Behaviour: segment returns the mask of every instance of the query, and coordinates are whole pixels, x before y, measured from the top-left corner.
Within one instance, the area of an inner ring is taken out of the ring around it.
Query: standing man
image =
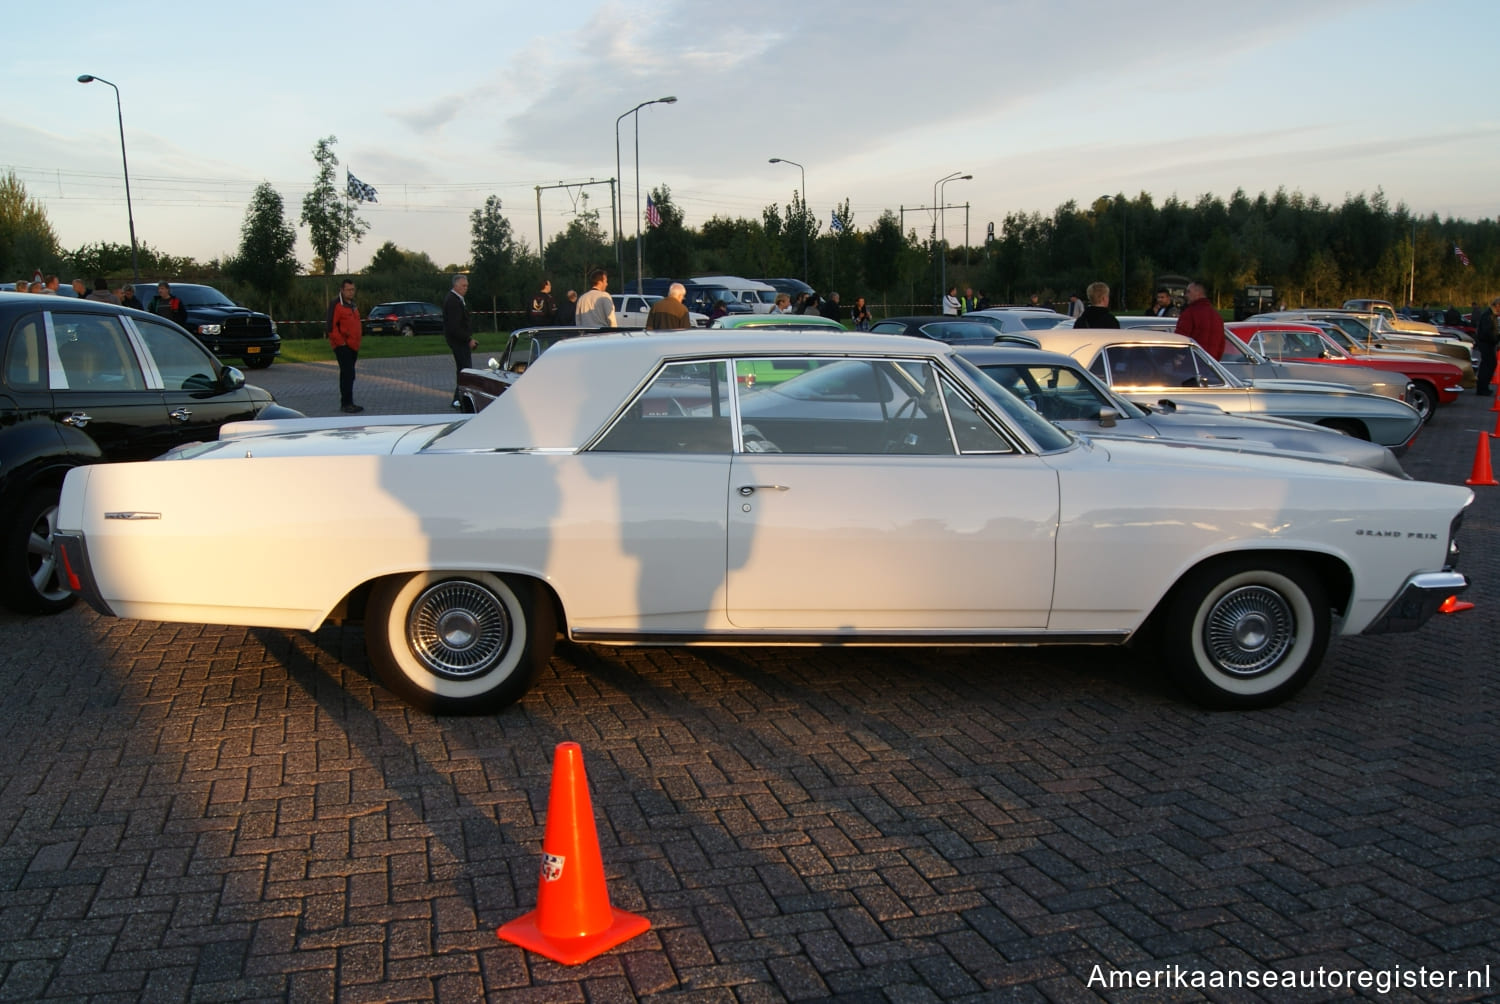
[[[574,326],[576,322],[576,307],[578,295],[575,290],[569,289],[559,307],[557,314],[557,324],[563,326]]]
[[[1110,287],[1100,280],[1088,285],[1085,291],[1090,303],[1076,319],[1074,324],[1074,328],[1098,328],[1120,329],[1120,324],[1108,308],[1110,293]]]
[[[821,316],[836,321],[842,322],[842,311],[839,300],[839,293],[835,291],[831,291],[828,297],[824,302],[820,309]]]
[[[978,309],[978,298],[974,293],[972,287],[966,287],[963,295],[961,298],[961,310],[963,314],[968,314]]]
[[[953,286],[948,289],[942,300],[941,310],[943,315],[948,316],[958,316],[961,312],[961,303],[957,295],[957,287]]]
[[[605,270],[595,268],[589,275],[590,289],[581,295],[577,302],[575,312],[575,324],[579,327],[592,328],[617,327],[613,302],[607,291],[607,274]]]
[[[1086,308],[1082,299],[1076,293],[1069,295],[1068,311],[1067,312],[1069,316],[1074,318],[1075,320],[1083,314]]]
[[[692,325],[688,310],[684,304],[685,286],[678,282],[673,282],[669,287],[666,296],[654,303],[649,312],[644,325],[646,330],[690,329]]]
[[[455,388],[451,407],[458,409],[462,407],[457,374],[472,366],[472,350],[477,347],[477,341],[472,336],[472,326],[471,313],[466,304],[465,297],[469,284],[467,276],[460,274],[453,277],[452,286],[443,305],[443,323],[445,340],[454,358],[456,369]]]
[[[1155,291],[1153,304],[1148,312],[1148,316],[1165,317],[1177,317],[1179,312],[1172,302],[1171,294],[1164,286]]]
[[[120,305],[126,307],[134,309],[144,309],[143,305],[136,296],[134,284],[126,281],[121,287],[118,296]]]
[[[551,284],[550,279],[544,279],[538,292],[533,295],[528,312],[528,322],[534,326],[549,326],[556,323],[556,306],[551,293]]]
[[[355,301],[355,283],[349,278],[341,283],[339,295],[330,304],[324,330],[331,343],[339,366],[340,410],[346,414],[362,413],[363,407],[353,403],[353,389],[356,363],[362,335],[362,325]]]
[[[158,282],[157,291],[150,304],[149,308],[150,312],[167,318],[182,326],[186,327],[186,311],[181,299],[173,295],[167,282]]]
[[[1225,344],[1225,329],[1222,317],[1207,298],[1205,286],[1198,280],[1189,283],[1186,290],[1187,303],[1178,318],[1175,328],[1176,333],[1187,335],[1196,341],[1216,360],[1222,357]]]
[[[1477,314],[1475,318],[1475,329],[1474,342],[1480,356],[1480,364],[1477,375],[1476,395],[1481,396],[1492,396],[1494,392],[1490,386],[1495,374],[1497,357],[1497,334],[1500,334],[1500,325],[1496,322],[1500,314],[1500,295],[1492,298],[1490,306]]]

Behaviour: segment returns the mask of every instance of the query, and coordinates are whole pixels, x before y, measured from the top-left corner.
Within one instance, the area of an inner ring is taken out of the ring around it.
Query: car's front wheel
[[[493,712],[521,698],[551,655],[555,632],[551,603],[527,580],[481,572],[425,572],[381,580],[371,592],[365,626],[367,653],[382,682],[411,705],[436,714],[479,714]]]
[[[53,614],[65,610],[76,601],[76,596],[67,585],[61,565],[52,549],[58,510],[58,492],[54,489],[39,489],[26,496],[3,528],[4,539],[0,551],[0,593],[6,606],[20,613]]]
[[[1439,396],[1436,388],[1430,384],[1419,380],[1413,382],[1408,403],[1417,411],[1424,423],[1429,421],[1435,413],[1439,403]]]
[[[1330,610],[1323,585],[1306,565],[1290,558],[1246,556],[1212,563],[1189,574],[1174,591],[1166,611],[1164,638],[1169,674],[1195,700],[1208,707],[1232,709],[1267,707],[1285,700],[1306,685],[1316,671],[1329,644]]]

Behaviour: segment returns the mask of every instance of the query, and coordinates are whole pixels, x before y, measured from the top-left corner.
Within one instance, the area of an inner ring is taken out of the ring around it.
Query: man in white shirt
[[[607,292],[607,273],[602,269],[594,269],[589,276],[591,288],[579,297],[576,306],[575,327],[590,328],[617,327],[613,300]]]

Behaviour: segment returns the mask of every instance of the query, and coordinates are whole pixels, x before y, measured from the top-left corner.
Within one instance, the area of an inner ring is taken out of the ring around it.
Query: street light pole
[[[773,157],[768,160],[770,164],[783,163],[798,167],[801,177],[801,185],[799,192],[805,218],[808,211],[805,183],[805,170],[801,164],[786,159]],[[808,283],[808,276],[807,227],[804,219],[802,229],[802,240],[804,264],[804,283]]]
[[[963,171],[956,171],[937,180],[934,184],[933,195],[933,220],[931,240],[935,253],[938,253],[938,208],[941,185],[962,175]],[[943,297],[946,291],[943,282],[945,278],[945,267],[941,276],[935,269],[935,278],[939,279],[936,299],[940,312],[943,304]]]
[[[940,182],[939,193],[939,217],[942,222],[941,251],[941,259],[942,263],[940,285],[941,290],[946,294],[946,248],[945,225],[945,194],[944,190],[947,183],[954,180],[972,180],[972,174],[965,174],[955,177],[949,177]]]
[[[619,133],[620,122],[627,116],[635,116],[635,143],[637,226],[637,271],[638,287],[637,292],[641,291],[639,287],[641,266],[639,195],[639,144],[638,111],[645,106],[658,103],[672,104],[678,100],[675,96],[668,96],[640,103],[616,118],[615,129],[617,170],[616,179],[621,177],[621,163]],[[617,262],[617,273],[620,278],[622,293],[624,289],[623,259],[620,242],[621,218],[623,214],[616,210],[615,215],[615,246]]]
[[[130,237],[131,241],[133,282],[139,283],[139,273],[137,244],[133,221],[133,210],[131,201],[128,165],[123,127],[123,116],[119,88],[108,80],[88,74],[83,74],[77,77],[77,81],[85,84],[96,81],[106,84],[114,90],[117,103],[117,116],[120,137]]]

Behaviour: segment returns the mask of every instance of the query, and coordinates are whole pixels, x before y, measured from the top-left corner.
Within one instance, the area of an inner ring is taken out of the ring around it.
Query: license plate
[[[247,354],[255,354],[261,351],[260,347],[256,346],[251,346],[246,349]]]

